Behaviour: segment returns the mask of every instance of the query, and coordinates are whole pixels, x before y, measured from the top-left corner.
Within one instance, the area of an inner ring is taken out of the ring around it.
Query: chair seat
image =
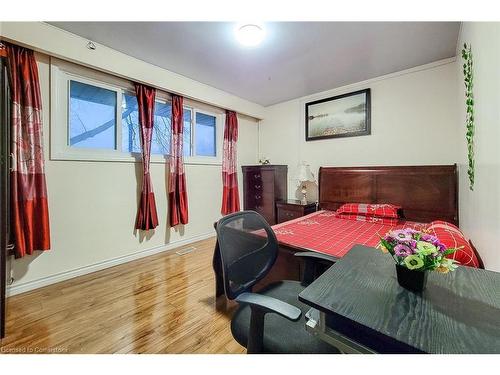
[[[276,314],[270,313],[266,314],[265,318],[264,327],[263,353],[309,353],[313,354],[334,353],[339,353],[338,349],[322,341],[306,331],[305,324],[305,314],[311,308],[298,300],[298,295],[304,288],[299,282],[293,281],[281,281],[276,283],[271,284],[257,293],[273,297],[297,307],[302,311],[302,316],[298,321],[293,322]],[[241,345],[247,347],[251,310],[249,306],[240,306],[231,320],[231,329],[233,336]]]

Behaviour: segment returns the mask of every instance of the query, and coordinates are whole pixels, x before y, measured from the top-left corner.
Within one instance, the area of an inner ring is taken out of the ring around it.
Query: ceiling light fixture
[[[239,42],[243,45],[249,47],[253,47],[259,45],[263,41],[265,34],[263,28],[255,24],[246,24],[236,29],[236,37]]]

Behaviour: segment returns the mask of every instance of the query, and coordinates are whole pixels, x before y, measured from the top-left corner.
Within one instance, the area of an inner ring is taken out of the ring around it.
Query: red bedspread
[[[385,235],[389,230],[411,227],[418,230],[425,229],[426,224],[407,221],[402,221],[395,225],[391,225],[369,222],[344,219],[338,218],[334,212],[330,211],[319,211],[300,218],[275,225],[272,227],[280,244],[293,246],[327,254],[337,257],[341,257],[347,253],[354,245],[359,244],[375,247],[378,245],[381,236]]]

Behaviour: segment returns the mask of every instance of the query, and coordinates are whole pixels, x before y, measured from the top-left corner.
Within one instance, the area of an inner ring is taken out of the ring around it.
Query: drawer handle
[[[254,174],[254,178],[259,178],[262,176],[259,174]]]
[[[259,195],[255,195],[256,200],[257,199],[261,199],[263,197]]]
[[[253,186],[257,189],[260,189],[261,187],[261,185],[255,185]]]

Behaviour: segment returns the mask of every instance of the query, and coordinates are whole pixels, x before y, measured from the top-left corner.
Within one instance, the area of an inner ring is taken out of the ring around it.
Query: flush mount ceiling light
[[[236,38],[238,42],[245,46],[249,47],[253,47],[259,45],[263,41],[265,34],[263,28],[255,24],[246,24],[236,29]]]

